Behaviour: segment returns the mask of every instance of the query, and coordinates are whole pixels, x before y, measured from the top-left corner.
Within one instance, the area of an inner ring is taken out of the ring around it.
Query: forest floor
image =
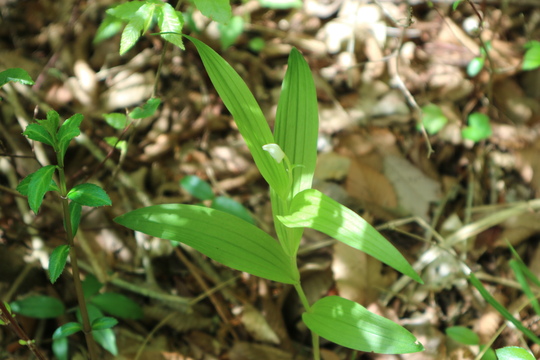
[[[535,200],[540,192],[540,70],[522,71],[525,42],[540,38],[540,3],[524,0],[463,2],[454,10],[451,1],[412,1],[410,6],[404,1],[306,0],[301,8],[277,10],[263,7],[255,0],[232,6],[234,14],[244,19],[244,32],[224,51],[217,26],[195,11],[192,15],[200,33],[191,32],[220,53],[248,84],[272,125],[289,52],[295,46],[305,57],[313,73],[319,105],[320,133],[315,187],[360,214],[397,247],[423,277],[424,285],[414,283],[372,258],[314,231],[305,232],[298,258],[304,289],[313,301],[325,295],[339,294],[407,327],[426,348],[425,352],[406,355],[383,355],[355,352],[322,340],[323,359],[474,359],[479,348],[458,344],[444,333],[449,326],[467,326],[494,349],[509,346],[528,346],[538,359],[540,346],[506,323],[502,315],[487,303],[467,280],[466,268],[474,272],[491,294],[527,328],[540,335],[539,317],[530,306],[523,307],[524,294],[511,269],[510,242],[532,273],[540,279],[540,204]],[[94,275],[104,286],[103,290],[123,294],[143,307],[143,318],[122,320],[115,328],[118,356],[103,352],[103,358],[140,359],[309,359],[311,337],[301,321],[302,307],[290,287],[241,274],[163,240],[137,237],[111,220],[118,215],[150,204],[198,202],[178,184],[182,178],[193,174],[210,183],[215,193],[233,198],[245,206],[263,230],[273,233],[268,187],[260,175],[232,119],[216,93],[193,46],[167,48],[155,94],[163,100],[155,116],[134,123],[125,133],[108,125],[102,114],[130,111],[152,97],[164,41],[147,33],[124,57],[119,55],[120,34],[96,44],[91,43],[111,1],[33,0],[0,0],[0,70],[23,67],[36,82],[35,86],[8,85],[1,89],[0,142],[0,300],[10,302],[40,293],[59,298],[69,310],[77,305],[69,270],[52,286],[45,270],[51,250],[65,241],[58,198],[47,194],[42,210],[35,216],[15,190],[19,181],[42,165],[55,161],[51,150],[29,142],[21,133],[32,118],[43,119],[50,108],[66,119],[76,113],[84,114],[81,133],[67,151],[67,176],[71,185],[88,180],[102,186],[111,196],[112,206],[83,210],[83,220],[76,239],[84,276]],[[61,317],[45,320],[16,316],[31,337],[51,357],[51,334],[57,326],[74,319],[70,312]],[[6,327],[0,328],[0,358],[32,358],[30,353]],[[472,113],[488,115],[488,133],[475,141],[464,137]],[[70,336],[70,358],[82,359],[84,337]],[[129,147],[124,157],[104,139],[112,136],[127,138]],[[471,61],[483,63],[473,77],[466,73]],[[420,130],[423,112],[429,134]],[[185,304],[202,295],[187,312]]]

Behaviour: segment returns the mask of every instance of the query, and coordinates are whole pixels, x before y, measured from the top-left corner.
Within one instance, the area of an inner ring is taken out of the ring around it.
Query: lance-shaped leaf
[[[69,254],[69,245],[65,244],[66,245],[61,245],[55,248],[50,257],[49,262],[49,276],[51,283],[55,283],[58,278],[62,273],[65,267],[66,262]]]
[[[75,186],[68,192],[67,197],[81,205],[94,207],[105,206],[110,206],[111,202],[110,198],[105,191],[100,187],[94,184],[88,183],[84,183]]]
[[[158,23],[159,27],[162,32],[167,32],[170,34],[161,34],[162,38],[170,42],[178,47],[183,50],[185,49],[181,35],[184,21],[183,16],[181,12],[176,12],[172,6],[167,3],[163,3],[158,14]]]
[[[291,215],[277,217],[286,227],[308,227],[322,232],[350,246],[366,253],[417,281],[423,283],[419,276],[397,249],[367,222],[354,212],[317,190],[309,189],[296,195],[291,204]]]
[[[59,151],[59,156],[63,158],[65,154],[71,140],[80,134],[80,125],[83,119],[83,114],[74,114],[73,116],[65,120],[58,131],[57,135],[57,139]]]
[[[69,322],[57,328],[53,334],[52,338],[55,339],[60,339],[71,335],[83,330],[82,324],[75,322]]]
[[[42,203],[45,193],[49,191],[52,179],[56,166],[52,165],[48,165],[41,168],[32,174],[30,182],[28,186],[28,200],[30,208],[37,214]]]
[[[281,197],[286,197],[288,190],[288,177],[282,164],[278,164],[262,147],[267,144],[275,143],[274,138],[263,114],[258,104],[246,84],[228,63],[213,50],[202,42],[194,38],[186,36],[196,47],[212,82],[223,102],[233,116],[261,174],[269,184]]]
[[[317,157],[318,123],[318,108],[316,91],[312,75],[308,65],[298,50],[293,49],[289,55],[287,71],[283,83],[277,109],[274,136],[277,143],[286,154],[293,165],[298,165],[292,170],[293,176],[292,191],[290,195],[291,200],[300,191],[311,188]],[[283,204],[275,193],[271,192],[273,214],[276,231],[285,251],[292,256],[296,254],[303,231],[301,228],[293,229],[288,229],[274,217],[281,215],[288,215],[288,204]]]
[[[55,145],[55,141],[46,129],[42,125],[38,124],[29,124],[23,133],[23,135],[27,136],[29,139],[41,142],[48,145],[53,146]]]
[[[320,336],[338,344],[359,351],[372,352],[386,354],[399,354],[419,352],[425,349],[408,330],[386,318],[372,313],[358,303],[336,296],[330,296],[321,299],[314,304],[310,310],[302,315],[303,320],[309,329]]]
[[[299,277],[296,267],[285,254],[276,240],[260,229],[233,215],[228,214],[218,210],[193,205],[173,204],[164,204],[138,209],[127,213],[115,219],[116,222],[129,228],[146,234],[164,239],[181,242],[192,247],[216,261],[235,269],[247,272],[260,277],[289,284],[297,284]]]

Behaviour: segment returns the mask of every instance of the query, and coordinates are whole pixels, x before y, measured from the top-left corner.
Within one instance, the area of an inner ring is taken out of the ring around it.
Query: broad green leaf
[[[69,204],[69,211],[73,236],[74,237],[77,233],[80,222],[81,214],[82,210],[82,206],[78,203],[72,200]],[[63,227],[66,228],[66,226]]]
[[[16,189],[18,192],[25,196],[28,196],[28,188],[34,174],[35,173],[32,173],[25,177],[19,184]],[[54,181],[55,180],[51,180],[51,182],[49,186],[48,191],[59,191],[59,189],[57,185]]]
[[[47,119],[45,120],[37,120],[38,123],[44,128],[45,128],[50,135],[53,140],[53,144],[56,144],[56,138],[58,130],[60,119],[59,115],[56,111],[52,110],[48,112],[47,113]]]
[[[180,186],[184,189],[191,195],[195,197],[200,200],[212,200],[215,196],[211,187],[208,183],[204,181],[196,175],[190,175],[185,177],[180,180]]]
[[[142,107],[138,107],[136,108],[128,114],[128,116],[134,119],[139,119],[146,118],[151,116],[155,113],[161,102],[161,98],[150,98]]]
[[[83,282],[82,281],[82,286],[85,299],[88,299],[89,297],[94,295],[98,293],[99,291],[103,286],[94,275],[90,274],[87,274]]]
[[[196,47],[212,82],[225,105],[232,114],[261,174],[269,184],[280,196],[285,198],[288,193],[288,177],[282,164],[278,164],[267,152],[262,149],[263,145],[275,143],[273,136],[261,110],[255,99],[245,83],[229,64],[213,50],[202,42],[194,38],[186,36]]]
[[[474,57],[469,63],[467,67],[467,75],[470,77],[474,77],[479,74],[482,69],[483,69],[485,61],[485,57]]]
[[[49,276],[51,283],[55,283],[58,278],[62,273],[65,267],[66,262],[69,254],[69,245],[60,245],[54,249],[49,259]]]
[[[533,309],[536,313],[536,314],[540,316],[540,305],[534,293],[527,282],[526,276],[522,270],[522,265],[518,260],[512,259],[509,263],[519,284],[520,284],[523,291],[529,300]]]
[[[123,130],[127,125],[128,123],[126,115],[121,113],[110,113],[108,114],[102,114],[102,115],[107,123],[114,128],[119,130]]]
[[[478,112],[476,112],[469,115],[468,120],[468,126],[462,130],[462,137],[477,142],[486,139],[490,137],[492,133],[489,116]]]
[[[502,305],[489,293],[475,275],[472,272],[469,277],[469,280],[474,287],[479,291],[483,298],[499,312],[503,317],[509,321],[519,330],[537,344],[540,344],[540,339],[531,330],[526,327],[518,320]]]
[[[52,179],[56,166],[52,165],[48,165],[39,169],[33,173],[29,184],[28,185],[28,202],[31,209],[37,214],[42,203],[45,193],[49,190]]]
[[[239,16],[235,16],[227,23],[222,23],[218,24],[218,28],[220,35],[220,39],[223,51],[227,49],[235,43],[239,36],[243,33],[244,29],[244,19]]]
[[[236,216],[254,225],[255,225],[255,221],[246,208],[241,204],[233,199],[226,197],[222,196],[218,196],[212,201],[211,208],[225,212]]]
[[[535,360],[535,357],[529,352],[525,349],[520,347],[510,346],[511,347],[506,347],[496,350],[495,352],[497,356],[498,360]]]
[[[469,345],[478,345],[480,341],[479,336],[475,332],[470,329],[466,327],[460,326],[454,326],[446,329],[445,331],[448,336],[454,340],[462,344]]]
[[[301,0],[259,0],[260,4],[264,7],[272,9],[281,9],[298,8],[302,7],[303,4]]]
[[[44,127],[39,124],[29,124],[23,133],[25,136],[32,140],[38,141],[51,146],[54,146],[55,143],[52,137]]]
[[[120,32],[125,22],[121,19],[117,17],[107,14],[101,23],[97,30],[93,40],[93,44],[96,45],[103,41],[112,37]]]
[[[524,55],[522,66],[522,70],[533,70],[540,67],[540,41],[530,41],[525,46],[527,50]]]
[[[448,121],[447,117],[443,113],[440,107],[434,104],[429,104],[422,107],[422,121],[425,128],[428,134],[433,135],[437,133],[445,126]]]
[[[228,22],[231,18],[232,14],[231,8],[229,0],[194,0],[195,5],[202,14],[212,19],[217,22],[224,23]]]
[[[63,160],[65,154],[71,140],[80,134],[80,125],[83,119],[84,118],[82,114],[74,114],[73,116],[65,120],[60,127],[57,134],[59,153]]]
[[[385,354],[402,354],[423,351],[424,347],[418,341],[408,330],[386,318],[372,313],[358,303],[336,296],[329,296],[318,300],[309,311],[302,315],[303,321],[311,331],[335,343],[355,350]]]
[[[101,310],[114,316],[127,319],[139,319],[143,317],[143,310],[139,305],[129,298],[121,294],[109,292],[106,292],[92,297],[90,302]]]
[[[115,17],[123,20],[128,21],[134,16],[141,6],[145,5],[145,1],[130,1],[123,4],[117,6],[113,8],[107,10],[106,13]]]
[[[37,296],[33,296],[10,303],[11,307],[14,312],[24,316],[43,319],[50,318],[55,318],[64,314],[65,308],[61,301],[56,298],[48,296],[39,295]]]
[[[152,23],[152,22],[156,8],[156,4],[148,3],[139,9],[142,11],[143,9],[145,12],[143,29],[142,30],[142,34],[146,33],[149,29]]]
[[[294,261],[286,256],[277,241],[260,229],[232,215],[216,210],[195,205],[167,204],[147,207],[135,210],[116,218],[115,222],[137,231],[160,238],[181,242],[197,250],[218,262],[235,269],[247,272],[259,277],[290,284],[296,284],[298,280],[298,272]]]
[[[420,277],[397,249],[366,221],[354,212],[317,190],[309,189],[296,195],[291,204],[291,215],[277,217],[286,227],[308,227],[322,232],[350,246],[366,253],[417,281],[423,283]]]
[[[102,318],[95,319],[92,323],[91,328],[92,326],[92,330],[97,331],[102,330],[109,329],[113,327],[118,324],[118,320],[114,318],[110,317],[100,317]]]
[[[7,83],[11,81],[14,82],[18,82],[24,85],[34,85],[34,82],[26,71],[20,68],[10,68],[1,72],[0,73],[0,87],[4,86]]]
[[[287,155],[291,163],[298,166],[293,168],[293,185],[289,200],[304,189],[311,189],[317,158],[318,124],[318,106],[315,86],[311,72],[307,63],[299,51],[293,48],[288,58],[288,68],[283,83],[277,109],[274,135],[277,143]],[[286,228],[275,216],[288,215],[288,204],[281,202],[278,194],[271,192],[272,206],[275,227],[279,238],[283,245],[284,249],[288,255],[295,256],[303,232],[303,228]]]
[[[68,339],[67,337],[63,337],[61,338],[52,340],[52,350],[57,360],[69,360],[69,346]]]
[[[120,55],[124,55],[127,51],[133,47],[138,40],[142,33],[148,18],[148,13],[152,4],[145,3],[139,7],[137,11],[129,18],[128,23],[122,33],[120,44]]]
[[[161,34],[162,38],[177,46],[184,51],[185,48],[181,33],[182,33],[183,25],[184,21],[181,13],[175,11],[171,5],[167,3],[163,3],[161,10],[158,17],[158,24],[161,32],[170,32],[170,34]]]
[[[54,340],[64,338],[76,333],[79,331],[83,331],[83,328],[81,324],[77,322],[70,322],[61,326],[54,331],[52,338]]]
[[[112,204],[110,199],[106,192],[100,187],[94,184],[88,183],[84,183],[75,186],[68,192],[67,197],[81,205],[95,207],[104,206],[108,206]]]

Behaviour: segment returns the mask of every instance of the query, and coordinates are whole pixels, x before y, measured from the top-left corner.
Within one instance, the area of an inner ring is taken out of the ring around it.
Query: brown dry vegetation
[[[304,236],[299,259],[305,288],[312,301],[324,295],[338,293],[409,328],[424,345],[426,352],[401,356],[358,354],[323,341],[323,359],[472,359],[478,349],[460,346],[445,336],[446,327],[460,325],[472,328],[484,344],[494,339],[493,348],[528,344],[538,358],[540,347],[527,342],[515,328],[504,328],[504,319],[486,303],[466,280],[460,264],[467,264],[483,281],[488,290],[530,329],[539,334],[538,317],[529,307],[516,311],[524,298],[508,266],[510,241],[535,275],[540,276],[539,218],[537,197],[540,191],[540,70],[521,72],[524,42],[540,38],[540,6],[536,0],[482,1],[464,2],[453,12],[450,1],[412,1],[410,7],[405,1],[306,0],[303,9],[267,10],[252,0],[233,6],[234,13],[250,20],[235,45],[222,52],[215,26],[198,14],[193,15],[203,32],[197,36],[220,52],[247,82],[271,123],[289,53],[294,45],[307,57],[317,88],[320,119],[320,152],[315,186],[377,225],[421,272],[425,285],[413,284],[373,259],[309,230]],[[118,55],[119,35],[95,46],[91,43],[105,11],[114,1],[30,0],[0,0],[0,69],[23,67],[37,81],[33,87],[9,85],[1,89],[0,145],[0,300],[11,301],[34,293],[60,297],[69,309],[76,303],[69,270],[52,286],[43,268],[52,249],[64,242],[58,199],[48,194],[41,212],[34,216],[14,189],[20,179],[55,158],[49,149],[27,141],[21,134],[27,123],[55,108],[63,117],[83,113],[82,135],[68,148],[67,173],[71,184],[88,179],[103,186],[112,197],[113,206],[85,212],[77,241],[85,275],[92,272],[108,289],[129,296],[144,308],[144,320],[122,322],[115,328],[121,360],[133,358],[145,340],[140,359],[309,359],[309,334],[300,321],[301,306],[289,287],[240,274],[159,239],[139,238],[112,222],[113,217],[149,204],[195,202],[177,183],[191,173],[211,182],[216,194],[227,194],[248,207],[264,230],[273,232],[267,190],[231,118],[212,87],[192,45],[183,50],[168,47],[156,90],[163,102],[157,114],[121,134],[105,123],[101,114],[135,108],[152,96],[157,68],[164,45],[160,38],[146,34],[126,56]],[[420,107],[429,103],[439,105],[450,122],[437,134],[427,139],[417,128]],[[46,321],[17,317],[25,329],[49,355],[52,330],[72,317]],[[476,111],[490,116],[493,135],[476,144],[460,136],[469,114]],[[4,327],[0,329],[0,358],[30,358],[28,351],[16,343],[18,339]],[[464,70],[487,41],[493,44],[484,70],[472,79]],[[102,139],[122,135],[131,142],[124,159]],[[70,337],[72,358],[82,358],[83,336]],[[248,50],[248,41],[259,36],[266,42],[260,54]],[[218,287],[189,310],[183,304]],[[478,22],[481,15],[484,24],[477,33],[468,31],[467,24]]]

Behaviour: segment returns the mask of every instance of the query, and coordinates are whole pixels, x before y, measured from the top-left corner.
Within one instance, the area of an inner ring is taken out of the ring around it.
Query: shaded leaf
[[[49,259],[49,276],[51,283],[55,283],[55,282],[62,273],[65,267],[68,255],[69,255],[69,245],[60,245],[55,248],[52,253]]]
[[[142,318],[143,314],[142,308],[139,305],[129,298],[121,294],[109,292],[98,294],[91,298],[90,302],[101,310],[114,316],[127,319],[138,319]]]
[[[111,328],[118,324],[118,320],[114,318],[110,317],[103,317],[96,319],[93,321],[91,326],[93,331],[103,330]]]
[[[218,28],[220,35],[219,39],[220,39],[223,51],[232,46],[243,32],[244,30],[244,19],[239,16],[235,16],[227,23],[222,23],[218,24]]]
[[[486,139],[490,137],[492,133],[489,116],[481,113],[476,112],[469,115],[468,120],[468,126],[462,130],[462,137],[477,142]]]
[[[448,121],[447,117],[443,114],[442,109],[437,105],[433,104],[429,104],[422,107],[422,121],[425,128],[429,135],[433,135],[437,133],[445,126]]]
[[[99,290],[103,287],[103,284],[99,282],[97,278],[95,276],[91,274],[87,274],[83,282],[82,281],[82,286],[85,299],[87,299],[91,296],[97,294]]]
[[[32,140],[38,141],[51,146],[55,146],[55,141],[45,128],[39,124],[29,124],[23,133],[25,136]]]
[[[49,318],[55,318],[64,314],[65,310],[64,306],[59,299],[48,296],[39,295],[37,296],[33,296],[10,303],[13,312],[29,317],[44,319]]]
[[[269,127],[259,106],[246,84],[228,63],[212,49],[202,42],[194,38],[186,36],[196,47],[212,82],[227,108],[232,114],[261,174],[269,184],[281,196],[286,198],[288,191],[288,177],[283,166],[275,162],[261,146],[275,142]]]
[[[211,208],[225,212],[236,216],[251,224],[255,225],[255,221],[246,208],[241,204],[233,199],[226,197],[222,196],[218,196],[212,201]]]
[[[351,210],[340,204],[317,190],[309,189],[303,191],[296,195],[291,204],[291,215],[277,217],[286,227],[308,227],[322,232],[352,247],[368,254],[417,281],[422,284],[421,278],[397,249],[366,221]]]
[[[28,196],[28,191],[29,185],[34,174],[35,173],[32,173],[25,177],[19,184],[16,189],[18,192],[25,196]],[[54,180],[51,180],[51,182],[49,186],[48,191],[55,191],[59,192],[59,189],[57,185]]]
[[[28,73],[24,70],[20,68],[10,68],[0,72],[0,88],[9,82],[18,82],[24,85],[34,85],[34,82]]]
[[[70,322],[61,326],[54,331],[52,338],[54,340],[61,339],[76,333],[83,330],[82,324],[81,324],[77,322]]]
[[[31,209],[37,214],[42,203],[45,193],[49,190],[52,179],[56,166],[52,165],[48,165],[39,169],[33,173],[30,181],[28,185],[28,202]]]
[[[94,184],[88,183],[84,183],[75,186],[68,192],[67,197],[81,205],[95,207],[111,205],[112,203],[109,196],[107,194],[102,188]]]
[[[399,354],[419,352],[425,349],[408,330],[386,318],[372,313],[358,303],[336,296],[329,296],[321,299],[314,304],[309,312],[303,313],[302,318],[309,329],[322,337],[338,344],[355,350],[385,354]]]
[[[59,152],[63,158],[71,140],[80,134],[80,125],[83,119],[84,118],[82,114],[75,114],[66,120],[65,120],[58,131],[57,137]]]
[[[118,350],[116,342],[116,336],[112,329],[105,329],[103,330],[96,330],[92,332],[92,334],[97,343],[101,345],[102,347],[116,357],[118,354]]]
[[[82,210],[82,206],[78,203],[72,200],[69,204],[69,211],[73,236],[74,237],[77,233],[80,222],[81,214]]]
[[[69,345],[67,337],[61,337],[63,338],[53,339],[52,342],[52,350],[57,360],[69,360]]]
[[[195,197],[200,200],[212,200],[215,196],[211,187],[208,183],[204,181],[196,175],[188,175],[180,180],[180,186],[186,190],[189,194]]]
[[[193,205],[173,204],[146,207],[136,210],[115,218],[115,222],[134,230],[153,236],[169,240],[178,241],[190,246],[218,262],[235,269],[247,272],[257,276],[284,283],[293,284],[298,283],[298,273],[294,262],[290,261],[276,241],[269,235],[260,229],[232,215],[216,210]]]
[[[480,342],[479,336],[475,332],[470,329],[466,327],[460,326],[454,326],[446,329],[445,331],[448,336],[454,340],[462,344],[469,345],[478,345]]]
[[[128,123],[126,115],[121,113],[110,113],[108,114],[102,114],[102,115],[107,123],[114,128],[120,130],[124,129],[127,125]]]

